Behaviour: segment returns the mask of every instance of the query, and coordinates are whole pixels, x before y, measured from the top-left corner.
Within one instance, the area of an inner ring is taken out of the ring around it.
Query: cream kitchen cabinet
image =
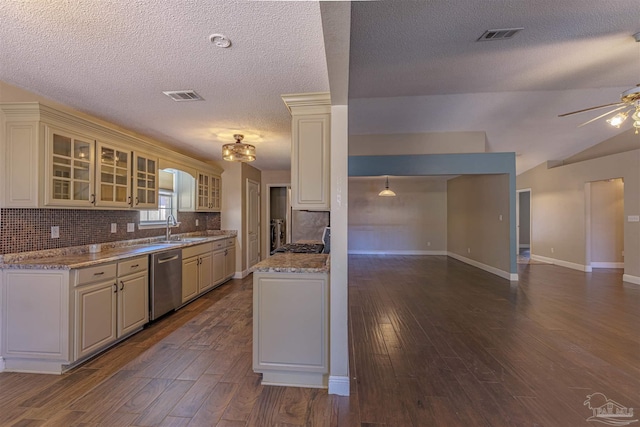
[[[198,172],[196,182],[196,211],[204,211],[219,212],[221,208],[221,185],[220,176],[208,174],[209,173]]]
[[[213,243],[204,244],[185,248],[182,252],[182,302],[185,303],[202,293],[212,288],[214,284],[213,277]]]
[[[141,257],[74,270],[2,269],[2,354],[7,371],[61,373],[88,357],[106,348],[142,328],[148,321],[148,256]]]
[[[185,172],[179,171],[177,180],[178,184],[178,210],[182,212],[191,212],[195,211],[204,212],[219,212],[221,209],[221,175],[202,172],[197,172],[196,178]]]
[[[76,271],[76,283],[75,360],[80,360],[106,347],[116,341],[140,329],[147,323],[149,318],[148,287],[148,258],[144,256],[125,261],[81,269]]]
[[[309,94],[301,94],[283,95],[282,97],[292,116],[291,181],[291,203],[292,209],[330,211],[330,136],[331,122],[330,97],[328,93],[311,93]]]
[[[236,263],[236,251],[235,238],[226,238],[225,260],[224,279],[232,278],[235,273]]]
[[[328,273],[286,273],[254,272],[253,279],[253,371],[263,374],[262,385],[274,385],[324,388],[328,387],[329,349],[328,333],[329,319],[328,301],[329,293]]]
[[[213,280],[214,284],[220,284],[231,278],[235,273],[235,238],[227,238],[227,239],[216,241],[214,242],[213,261]]]
[[[53,207],[60,208],[91,208],[95,207],[115,209],[122,208],[150,209],[157,208],[158,198],[158,157],[146,154],[124,136],[81,119],[37,103],[7,103],[0,106],[5,117],[5,132],[0,161],[4,161],[4,200],[0,200],[2,207],[21,208]]]

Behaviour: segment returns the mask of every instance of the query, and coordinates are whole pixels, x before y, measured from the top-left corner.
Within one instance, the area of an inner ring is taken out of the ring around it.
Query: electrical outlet
[[[503,216],[501,213],[499,216],[499,221],[503,221]]]
[[[554,249],[552,246],[550,249],[552,254],[553,252],[554,254]]]
[[[127,223],[127,232],[134,232],[135,230],[135,223]]]
[[[471,249],[469,248],[468,247],[467,251],[470,255],[471,252]]]
[[[431,246],[431,242],[427,242],[427,246],[430,247]]]
[[[115,223],[111,223],[110,230],[111,233],[116,233],[117,231],[117,224]]]
[[[51,238],[58,238],[60,237],[59,230],[59,226],[52,226],[51,229]]]
[[[632,215],[628,216],[628,222],[640,222],[640,216],[636,215]]]

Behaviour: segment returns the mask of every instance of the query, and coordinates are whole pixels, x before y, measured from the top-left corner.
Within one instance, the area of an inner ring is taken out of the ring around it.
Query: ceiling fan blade
[[[614,103],[606,104],[603,105],[591,107],[584,109],[571,112],[558,115],[558,117],[563,117],[575,114],[586,112],[593,110],[604,108],[612,106],[618,106],[623,104],[627,104],[624,102],[618,102]]]
[[[613,110],[607,112],[590,120],[579,125],[578,127],[581,127],[597,120],[606,116],[610,114],[628,107],[626,104]]]

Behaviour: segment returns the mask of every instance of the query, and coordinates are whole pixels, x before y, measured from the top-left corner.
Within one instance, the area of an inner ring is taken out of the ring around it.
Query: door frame
[[[285,235],[285,243],[291,243],[291,237],[291,184],[289,183],[284,183],[280,184],[276,183],[266,184],[265,207],[266,211],[265,226],[262,234],[266,245],[263,249],[266,248],[265,257],[270,256],[270,238],[271,214],[270,206],[271,202],[270,198],[271,194],[271,188],[286,188],[287,196],[287,203],[285,221],[285,226],[286,230]]]
[[[525,189],[516,190],[516,256],[518,256],[520,251],[520,193],[529,193],[529,250],[531,255],[533,253],[532,234],[532,188],[523,188]]]
[[[245,217],[246,243],[246,262],[247,270],[251,270],[254,265],[250,265],[249,231],[249,219],[250,221],[249,209],[250,185],[253,184],[257,187],[257,202],[256,209],[257,229],[256,234],[257,238],[258,258],[258,263],[261,258],[261,232],[260,209],[261,203],[260,182],[255,181],[248,178],[246,179],[245,194],[245,199],[246,213]]]

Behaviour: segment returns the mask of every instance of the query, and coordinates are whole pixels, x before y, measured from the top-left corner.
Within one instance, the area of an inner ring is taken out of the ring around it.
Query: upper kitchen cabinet
[[[196,178],[185,172],[179,171],[178,176],[178,210],[182,212],[191,212],[195,211],[202,212],[220,212],[221,208],[221,178],[219,173],[213,173],[200,171],[196,172]]]
[[[299,210],[313,210],[326,211],[330,210],[330,136],[331,106],[329,93],[310,93],[306,94],[299,94],[281,95],[292,116],[291,183],[292,196],[291,200],[292,208]]]
[[[5,162],[3,175],[4,199],[0,201],[0,206],[16,208],[63,207],[69,208],[154,209],[158,204],[158,156],[147,154],[147,146],[127,135],[103,126],[37,103],[9,103],[0,105],[4,120],[4,132],[0,146],[2,153],[0,159]],[[144,150],[138,151],[140,145]]]
[[[158,205],[158,161],[157,157],[153,157],[142,153],[134,152],[134,160],[133,189],[134,199],[131,205],[137,209],[155,209]]]

